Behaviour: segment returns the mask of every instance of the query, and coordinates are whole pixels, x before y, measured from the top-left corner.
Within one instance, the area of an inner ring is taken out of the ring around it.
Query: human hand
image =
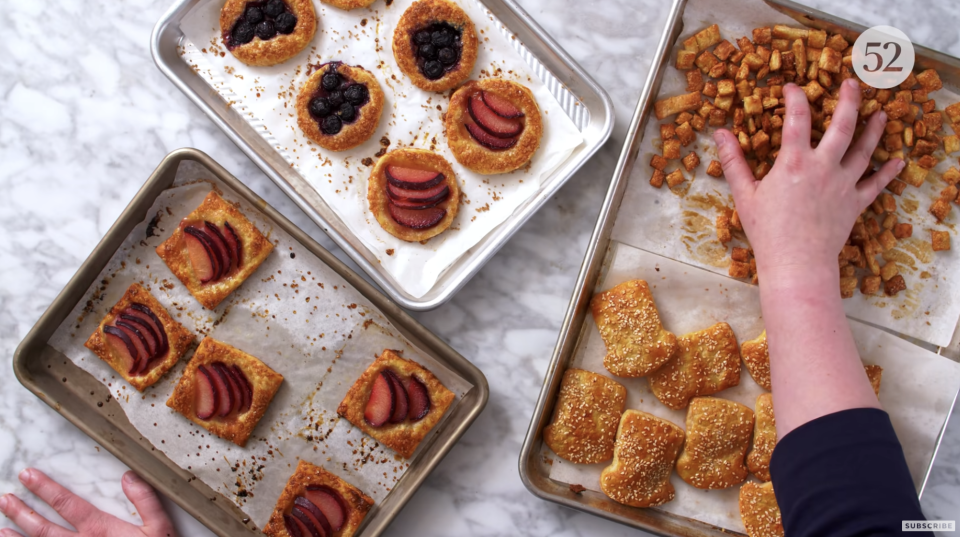
[[[0,497],[0,511],[20,527],[27,537],[176,537],[176,533],[153,488],[132,472],[124,473],[121,483],[124,493],[132,503],[144,522],[144,526],[137,526],[123,521],[100,510],[63,487],[38,470],[29,468],[20,473],[20,480],[28,489],[58,512],[76,531],[66,529],[45,519],[11,493]],[[24,537],[19,533],[9,529],[0,529],[0,537]]]
[[[869,163],[872,153],[884,131],[887,116],[881,110],[870,117],[859,139],[851,144],[858,120],[860,90],[856,79],[847,79],[841,86],[839,101],[827,130],[816,149],[811,147],[811,111],[805,93],[797,85],[789,84],[783,88],[786,104],[781,148],[771,172],[761,181],[755,180],[736,138],[729,130],[716,130],[715,135],[725,176],[730,185],[740,219],[755,255],[761,282],[804,275],[812,271],[839,271],[837,258],[858,216],[903,167],[902,159],[891,159],[870,177],[860,181]]]

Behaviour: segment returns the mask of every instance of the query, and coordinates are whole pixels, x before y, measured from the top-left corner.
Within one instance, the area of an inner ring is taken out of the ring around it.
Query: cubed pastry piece
[[[764,393],[758,396],[755,406],[755,425],[752,448],[747,457],[747,465],[749,470],[759,479],[766,482],[771,480],[769,468],[771,457],[777,442],[777,436],[773,406],[772,393]]]
[[[277,502],[275,509],[263,531],[268,537],[307,537],[319,535],[329,537],[349,537],[354,535],[375,501],[346,481],[318,466],[301,459],[295,471],[289,479]]]
[[[173,319],[159,302],[141,285],[136,283],[131,285],[120,299],[111,309],[85,343],[86,347],[92,351],[130,384],[141,392],[155,383],[176,364],[195,338],[194,334]]]
[[[864,368],[871,385],[877,396],[879,397],[883,368],[877,365],[865,364]]]
[[[221,8],[219,20],[223,43],[227,50],[240,61],[248,65],[259,66],[271,66],[287,61],[301,52],[313,40],[317,27],[317,19],[312,0],[274,0],[255,2],[244,0],[226,0]]]
[[[600,478],[601,489],[608,497],[622,504],[637,507],[648,507],[661,505],[675,498],[675,490],[670,481],[670,476],[679,451],[684,441],[684,429],[669,421],[638,410],[627,410],[621,417],[615,445],[613,462],[602,471]]]
[[[771,382],[769,356],[765,329],[756,339],[746,341],[742,344],[741,355],[743,361],[749,373],[756,383],[768,391],[771,390]]]
[[[723,489],[739,484],[747,478],[748,470],[744,463],[746,453],[749,447],[754,425],[754,412],[747,407],[738,403],[713,397],[697,397],[692,400],[689,406],[686,419],[686,439],[676,466],[678,475],[689,484],[699,489]]]
[[[207,309],[213,309],[250,276],[273,250],[274,246],[234,205],[226,201],[216,191],[211,191],[197,208],[182,220],[171,236],[156,248],[157,254],[197,300]]]
[[[666,406],[673,409],[681,409],[686,407],[692,397],[696,396],[711,395],[729,387],[738,385],[740,376],[740,357],[735,335],[727,323],[718,323],[707,329],[688,334],[678,338],[679,349],[673,358],[649,377],[651,389],[655,396]]]
[[[780,511],[775,496],[772,483],[763,483],[747,482],[741,487],[739,495],[739,509],[744,526],[749,537],[784,537],[784,532]]]
[[[397,351],[386,349],[372,363],[349,390],[338,408],[338,413],[371,437],[408,459],[413,455],[417,447],[433,427],[437,425],[455,399],[455,394],[445,387],[435,375],[417,362],[401,357]]]
[[[643,377],[657,370],[673,356],[677,349],[676,335],[664,330],[648,284],[642,280],[632,280],[618,285],[593,297],[590,305],[593,316],[605,345],[607,352],[604,358],[604,366],[615,375],[625,377]]]
[[[258,359],[225,343],[206,337],[199,346],[166,404],[190,420],[213,434],[243,447],[283,382],[283,376],[273,370]]]
[[[580,369],[570,368],[564,374],[555,407],[553,420],[544,430],[543,436],[546,444],[560,457],[575,463],[590,464],[608,461],[614,456],[614,445],[618,422],[625,407],[627,389],[619,383],[602,375]]]

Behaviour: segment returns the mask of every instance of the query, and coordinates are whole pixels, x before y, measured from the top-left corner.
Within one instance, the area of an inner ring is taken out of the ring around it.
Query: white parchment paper
[[[508,174],[485,176],[471,172],[456,162],[443,133],[443,119],[450,93],[438,94],[417,89],[399,69],[392,53],[392,34],[402,14],[413,0],[397,0],[387,5],[379,1],[371,7],[345,11],[314,1],[319,23],[313,42],[299,55],[282,64],[270,67],[249,67],[235,59],[221,43],[219,23],[220,2],[205,0],[186,16],[180,26],[185,36],[182,46],[183,57],[222,97],[240,112],[313,187],[370,250],[403,290],[416,297],[425,295],[445,270],[539,190],[541,180],[562,164],[583,141],[581,134],[542,82],[520,57],[501,25],[477,0],[451,0],[465,10],[476,26],[480,44],[472,79],[497,76],[521,83],[532,89],[542,112],[544,131],[541,145],[528,166]],[[434,150],[450,162],[459,179],[463,203],[450,229],[423,244],[405,242],[385,232],[370,212],[365,194],[372,161],[384,147],[382,140],[389,142],[388,151],[402,146]],[[386,97],[379,128],[368,141],[351,150],[336,153],[322,149],[305,137],[296,122],[295,99],[312,66],[334,60],[362,66],[375,75]]]
[[[379,504],[418,455],[407,462],[337,416],[336,409],[349,388],[384,348],[398,349],[433,372],[457,396],[456,405],[472,385],[432,357],[413,347],[371,303],[279,227],[220,183],[208,178],[199,166],[182,163],[174,187],[161,193],[145,220],[136,226],[86,295],[90,301],[82,300],[49,341],[51,345],[105,384],[139,432],[170,459],[237,504],[261,528],[265,525],[285,484],[300,458],[321,466],[363,490]],[[283,384],[243,449],[208,433],[165,405],[193,352],[189,351],[174,369],[141,395],[82,344],[129,286],[136,281],[145,286],[182,325],[198,334],[197,343],[204,337],[216,338],[256,357],[284,376]],[[240,201],[242,211],[277,247],[248,280],[213,311],[203,309],[156,255],[155,248],[170,235],[181,219],[196,208],[215,184],[227,201]],[[151,237],[147,232],[154,215],[160,215]]]
[[[725,275],[730,262],[729,250],[716,239],[715,224],[719,207],[735,207],[726,181],[706,175],[706,166],[713,160],[719,160],[712,137],[713,128],[705,128],[695,142],[681,151],[682,155],[696,150],[702,164],[691,173],[683,172],[688,181],[673,191],[665,186],[657,190],[648,184],[653,169],[648,166],[652,155],[661,153],[659,124],[674,121],[675,115],[660,122],[652,115],[645,126],[637,163],[630,178],[612,236],[616,240]],[[960,249],[933,253],[930,229],[949,231],[956,238],[957,209],[953,211],[943,226],[927,211],[945,185],[939,175],[958,161],[949,157],[933,170],[922,188],[908,186],[902,196],[897,197],[899,222],[913,223],[913,238],[899,241],[893,250],[884,254],[885,259],[896,261],[907,283],[907,290],[894,297],[864,295],[858,292],[844,301],[845,311],[851,317],[884,327],[941,346],[948,345],[960,318]],[[722,0],[690,0],[684,12],[684,31],[671,53],[670,68],[666,70],[657,99],[686,93],[685,73],[672,67],[683,40],[711,24],[718,23],[722,36],[732,43],[742,36],[752,37],[752,28],[784,24],[799,27],[799,23],[757,0],[730,2]],[[960,96],[945,89],[930,94],[940,109],[960,100]],[[746,246],[745,236],[735,233],[734,246]],[[667,167],[667,173],[681,166],[677,160]]]
[[[879,329],[851,320],[850,326],[863,362],[884,367],[879,400],[889,414],[904,451],[915,484],[919,489],[931,461],[939,434],[951,409],[960,384],[960,365]],[[763,330],[757,287],[622,244],[612,243],[614,249],[608,270],[598,288],[598,292],[632,279],[643,279],[649,283],[665,328],[679,335],[706,328],[717,322],[726,322],[732,327],[740,343],[758,336]],[[744,532],[738,509],[739,486],[707,492],[690,486],[674,473],[670,479],[676,490],[676,498],[658,509],[734,531]],[[580,344],[569,366],[602,373],[627,387],[627,408],[638,409],[659,416],[685,428],[686,410],[672,410],[661,404],[651,392],[646,378],[634,379],[614,377],[604,367],[602,361],[606,351],[592,317],[588,317]],[[563,460],[544,447],[545,454],[552,460],[550,477],[561,482],[581,485],[591,490],[600,491],[599,476],[607,464],[581,465]],[[743,367],[739,385],[714,395],[754,408],[757,396],[763,392]]]

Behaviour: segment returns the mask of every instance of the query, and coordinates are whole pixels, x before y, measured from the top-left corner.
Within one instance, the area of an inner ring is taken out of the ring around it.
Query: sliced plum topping
[[[416,377],[411,375],[407,380],[405,386],[410,399],[409,412],[408,416],[410,420],[415,422],[420,420],[426,416],[431,410],[431,403],[428,391],[425,385]]]
[[[283,13],[276,18],[275,21],[276,30],[280,33],[286,35],[291,34],[295,29],[297,22],[297,18],[291,13]]]
[[[322,527],[314,523],[309,514],[299,506],[294,506],[292,512],[293,517],[303,524],[306,531],[305,535],[309,535],[311,537],[327,537],[327,536]]]
[[[263,40],[268,40],[274,37],[277,33],[275,25],[273,21],[265,20],[256,25],[255,30],[256,36]]]
[[[439,22],[420,29],[412,34],[412,42],[413,52],[420,72],[429,80],[436,80],[442,77],[449,71],[455,69],[462,52],[462,32],[447,22]]]
[[[431,207],[420,210],[404,208],[398,206],[392,203],[388,203],[388,209],[392,219],[402,226],[414,229],[425,229],[431,227],[442,221],[446,214],[446,210],[439,207]]]
[[[134,303],[124,312],[152,322],[155,329],[155,333],[159,335],[160,339],[160,348],[158,351],[158,356],[161,356],[169,350],[169,345],[165,329],[161,321],[153,312],[150,308],[142,304]]]
[[[228,248],[231,252],[231,256],[233,260],[233,265],[239,269],[242,263],[242,243],[239,236],[228,222],[224,222],[224,231],[222,234],[227,244]]]
[[[308,500],[319,508],[329,523],[333,532],[336,532],[340,530],[346,517],[346,509],[345,504],[338,492],[327,486],[321,485],[308,485],[306,494],[305,495]]]
[[[311,521],[317,526],[322,528],[325,534],[328,535],[333,532],[331,525],[325,516],[319,508],[305,497],[300,496],[295,499],[294,503],[306,512],[311,517]]]
[[[282,34],[288,34],[293,32],[297,22],[297,18],[282,0],[258,1],[247,2],[244,13],[237,21],[229,33],[223,36],[228,48],[232,49],[252,41],[255,36],[265,41],[274,38],[278,32]]]
[[[343,93],[345,100],[350,103],[358,106],[364,104],[367,100],[369,95],[366,86],[359,84],[353,84],[348,87]]]
[[[284,515],[283,518],[285,526],[291,537],[306,537],[310,534],[305,532],[308,531],[304,525],[296,519],[290,515]]]
[[[146,342],[150,359],[154,359],[158,357],[158,352],[161,346],[161,341],[159,337],[155,332],[151,322],[138,316],[127,313],[121,313],[119,316],[118,326],[121,321],[134,326],[143,337]]]
[[[207,369],[205,365],[198,366],[198,373],[196,383],[196,409],[198,418],[204,420],[211,418],[216,413],[220,406],[218,398],[218,393],[215,387],[214,380],[215,374]]]
[[[517,143],[517,138],[500,138],[492,135],[475,123],[472,119],[467,119],[464,124],[471,137],[481,145],[492,150],[504,150],[512,147]]]
[[[219,254],[221,267],[221,278],[231,271],[232,258],[228,244],[226,239],[217,226],[209,222],[204,222],[205,227],[204,231],[211,240],[215,247],[217,253]]]
[[[469,99],[468,110],[470,115],[476,123],[493,136],[500,138],[511,138],[519,134],[522,130],[523,126],[522,122],[516,119],[510,119],[504,118],[494,112],[490,107],[486,105],[481,95],[481,92],[478,92]]]
[[[391,165],[386,167],[386,175],[389,184],[402,188],[416,190],[423,190],[431,188],[441,183],[444,179],[444,175],[434,170],[424,170]]]
[[[206,283],[219,277],[220,271],[220,261],[219,254],[215,252],[213,243],[207,235],[198,229],[191,227],[187,227],[183,230],[189,258],[197,276],[202,283]]]
[[[228,379],[215,364],[211,364],[207,369],[212,372],[211,377],[218,396],[218,404],[217,415],[221,417],[227,416],[233,408],[232,394],[230,388]]]
[[[408,414],[408,396],[404,387],[398,376],[392,371],[388,370],[384,370],[385,375],[386,374],[393,386],[396,399],[396,403],[392,414],[389,421],[392,423],[399,423],[405,420]]]
[[[242,399],[238,411],[241,414],[246,412],[252,407],[253,391],[252,386],[240,368],[236,365],[231,365],[230,370],[242,389],[241,393]]]
[[[445,184],[441,184],[431,189],[418,191],[398,188],[388,184],[387,189],[388,197],[393,201],[398,201],[403,200],[417,203],[422,205],[441,202],[448,198],[449,194],[449,187]]]
[[[364,418],[371,425],[375,427],[381,426],[389,420],[393,413],[396,401],[396,396],[393,385],[385,374],[382,371],[376,378],[373,384],[369,398],[365,409]]]
[[[240,386],[239,381],[235,379],[229,368],[224,364],[220,362],[211,364],[221,378],[225,379],[229,392],[230,405],[231,407],[227,414],[238,411],[241,405],[243,388]]]
[[[127,334],[128,338],[132,341],[137,352],[138,364],[136,374],[140,374],[144,372],[148,363],[152,357],[149,351],[149,347],[145,338],[135,326],[122,320],[116,320],[115,325]]]
[[[135,372],[138,362],[137,350],[129,336],[122,330],[114,326],[107,325],[103,329],[106,336],[107,343],[122,360],[127,371],[131,376]]]
[[[485,104],[495,113],[501,117],[509,119],[516,119],[524,116],[522,110],[516,106],[509,100],[494,93],[487,91],[481,91],[481,96]]]
[[[390,199],[390,203],[395,206],[402,209],[422,210],[434,207],[446,200],[446,197],[441,197],[432,201],[428,201],[405,199],[393,199],[388,192],[388,196]]]

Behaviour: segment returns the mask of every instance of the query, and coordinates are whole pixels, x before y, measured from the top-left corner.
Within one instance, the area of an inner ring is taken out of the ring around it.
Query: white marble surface
[[[0,348],[8,363],[0,377],[0,492],[25,493],[15,476],[25,465],[37,466],[110,513],[132,520],[137,518],[118,486],[124,466],[19,385],[8,366],[16,346],[82,262],[162,157],[172,150],[186,145],[204,150],[331,250],[334,245],[195,107],[158,72],[148,52],[149,31],[167,6],[167,1],[86,2],[64,0],[44,2],[5,2],[0,12],[0,219]],[[606,88],[615,101],[618,124],[611,142],[544,207],[452,301],[436,311],[414,315],[486,372],[492,393],[486,410],[390,527],[387,535],[634,535],[640,532],[536,499],[524,489],[517,472],[517,457],[580,263],[666,15],[667,2],[656,0],[612,0],[600,3],[565,0],[518,0],[521,5]],[[947,0],[924,3],[925,15],[917,17],[909,2],[805,0],[815,6],[867,25],[894,24],[919,43],[960,57],[956,28],[960,17],[960,4]],[[960,519],[960,417],[949,426],[922,503],[928,518]],[[183,536],[213,535],[168,502]],[[34,502],[42,514],[52,511]],[[11,522],[0,518],[0,529]]]

